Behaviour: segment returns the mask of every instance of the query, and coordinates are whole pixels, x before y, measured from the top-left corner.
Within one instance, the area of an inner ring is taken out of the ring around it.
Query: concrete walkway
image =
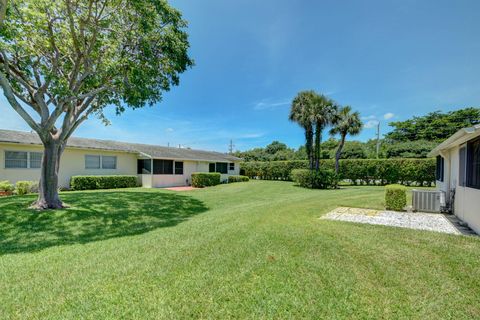
[[[195,188],[190,186],[183,186],[181,187],[172,187],[164,188],[165,190],[176,191],[180,191],[178,192],[185,191],[189,191],[194,190],[199,188]]]
[[[431,231],[440,232],[458,235],[465,234],[443,214],[423,213],[419,212],[413,213],[390,211],[386,211],[366,209],[342,207],[339,207],[320,218],[323,219],[361,223],[390,226]]]

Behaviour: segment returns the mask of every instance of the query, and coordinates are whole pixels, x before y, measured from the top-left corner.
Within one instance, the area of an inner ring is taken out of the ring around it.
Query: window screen
[[[96,155],[86,155],[85,158],[85,168],[88,169],[100,169],[100,167],[101,157]]]
[[[183,175],[184,163],[182,162],[175,162],[175,174],[178,175]]]
[[[439,181],[443,182],[444,180],[444,158],[440,156],[437,156],[436,163],[436,180]]]
[[[459,186],[466,186],[466,147],[462,147],[459,151]]]
[[[480,190],[480,139],[478,139],[468,143],[467,148],[467,187],[475,188]]]
[[[216,172],[215,163],[210,163],[209,166],[209,172]]]
[[[226,163],[216,163],[216,172],[224,174],[227,174],[228,172],[227,168],[228,164]]]
[[[28,168],[28,152],[9,151],[5,151],[5,168]]]
[[[154,159],[153,173],[156,174],[173,174],[173,160],[168,160]]]
[[[151,160],[149,159],[139,159],[137,162],[137,173],[140,174],[151,174]]]
[[[41,164],[43,155],[43,153],[39,152],[30,152],[30,168],[41,168]]]
[[[234,171],[235,169],[235,163],[229,163],[229,169],[230,171]]]
[[[117,167],[117,157],[115,156],[103,156],[102,159],[102,168],[105,169],[116,169]]]

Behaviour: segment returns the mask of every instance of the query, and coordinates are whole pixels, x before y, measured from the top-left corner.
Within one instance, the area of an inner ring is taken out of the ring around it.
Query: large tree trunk
[[[336,152],[335,159],[335,171],[338,175],[339,169],[339,162],[341,155],[343,147],[344,147],[345,139],[346,138],[345,135],[341,135],[341,139],[337,150]]]
[[[64,208],[64,206],[58,195],[58,175],[60,160],[64,148],[62,143],[55,140],[51,140],[44,144],[44,153],[42,162],[41,175],[39,183],[39,195],[37,201],[31,206],[36,209],[57,209]]]
[[[313,145],[313,133],[312,128],[305,128],[306,148],[307,155],[309,162],[309,167],[312,171],[313,170],[314,164]]]

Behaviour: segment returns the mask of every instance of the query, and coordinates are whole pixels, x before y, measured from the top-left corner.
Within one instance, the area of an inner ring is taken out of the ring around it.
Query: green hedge
[[[407,203],[406,191],[407,191],[406,187],[402,185],[387,185],[385,189],[385,197],[386,209],[390,210],[401,211],[403,210]]]
[[[432,185],[435,181],[435,159],[348,159],[340,160],[339,177],[340,180],[348,180],[353,184],[381,185],[397,183],[408,185]],[[295,169],[308,169],[308,161],[299,160],[295,161],[248,162],[241,163],[241,168],[245,175],[253,178],[267,180],[292,180],[291,172]],[[335,165],[335,160],[321,160],[321,169],[334,169]]]
[[[137,186],[137,176],[121,175],[112,175],[108,176],[71,176],[70,186],[72,190],[84,190],[107,189],[128,188]]]
[[[219,173],[203,173],[200,172],[196,173],[192,173],[192,186],[195,187],[200,188],[217,185],[221,183],[221,174]]]
[[[0,192],[13,192],[14,190],[14,185],[8,181],[4,180],[6,181],[0,181]]]
[[[338,185],[338,178],[334,170],[328,169],[323,169],[319,171],[314,171],[307,169],[294,169],[291,174],[294,182],[298,185],[305,188],[316,189],[323,189],[336,188]]]
[[[18,181],[15,185],[15,193],[18,195],[24,195],[32,193],[38,193],[39,186],[39,182],[37,181]]]
[[[240,175],[233,175],[228,177],[228,183],[243,182],[247,182],[249,181],[249,177]]]

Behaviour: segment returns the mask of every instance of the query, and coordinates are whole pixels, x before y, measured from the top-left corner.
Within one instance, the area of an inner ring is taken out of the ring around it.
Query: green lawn
[[[0,318],[68,319],[173,318],[349,318],[384,318],[455,319],[480,318],[480,240],[472,237],[456,236],[430,232],[320,220],[320,216],[337,206],[382,208],[384,190],[380,187],[346,187],[340,190],[304,190],[289,183],[253,181],[180,193],[159,190],[137,189],[118,191],[65,193],[61,196],[72,208],[63,211],[38,213],[25,209],[33,197],[0,198]]]

